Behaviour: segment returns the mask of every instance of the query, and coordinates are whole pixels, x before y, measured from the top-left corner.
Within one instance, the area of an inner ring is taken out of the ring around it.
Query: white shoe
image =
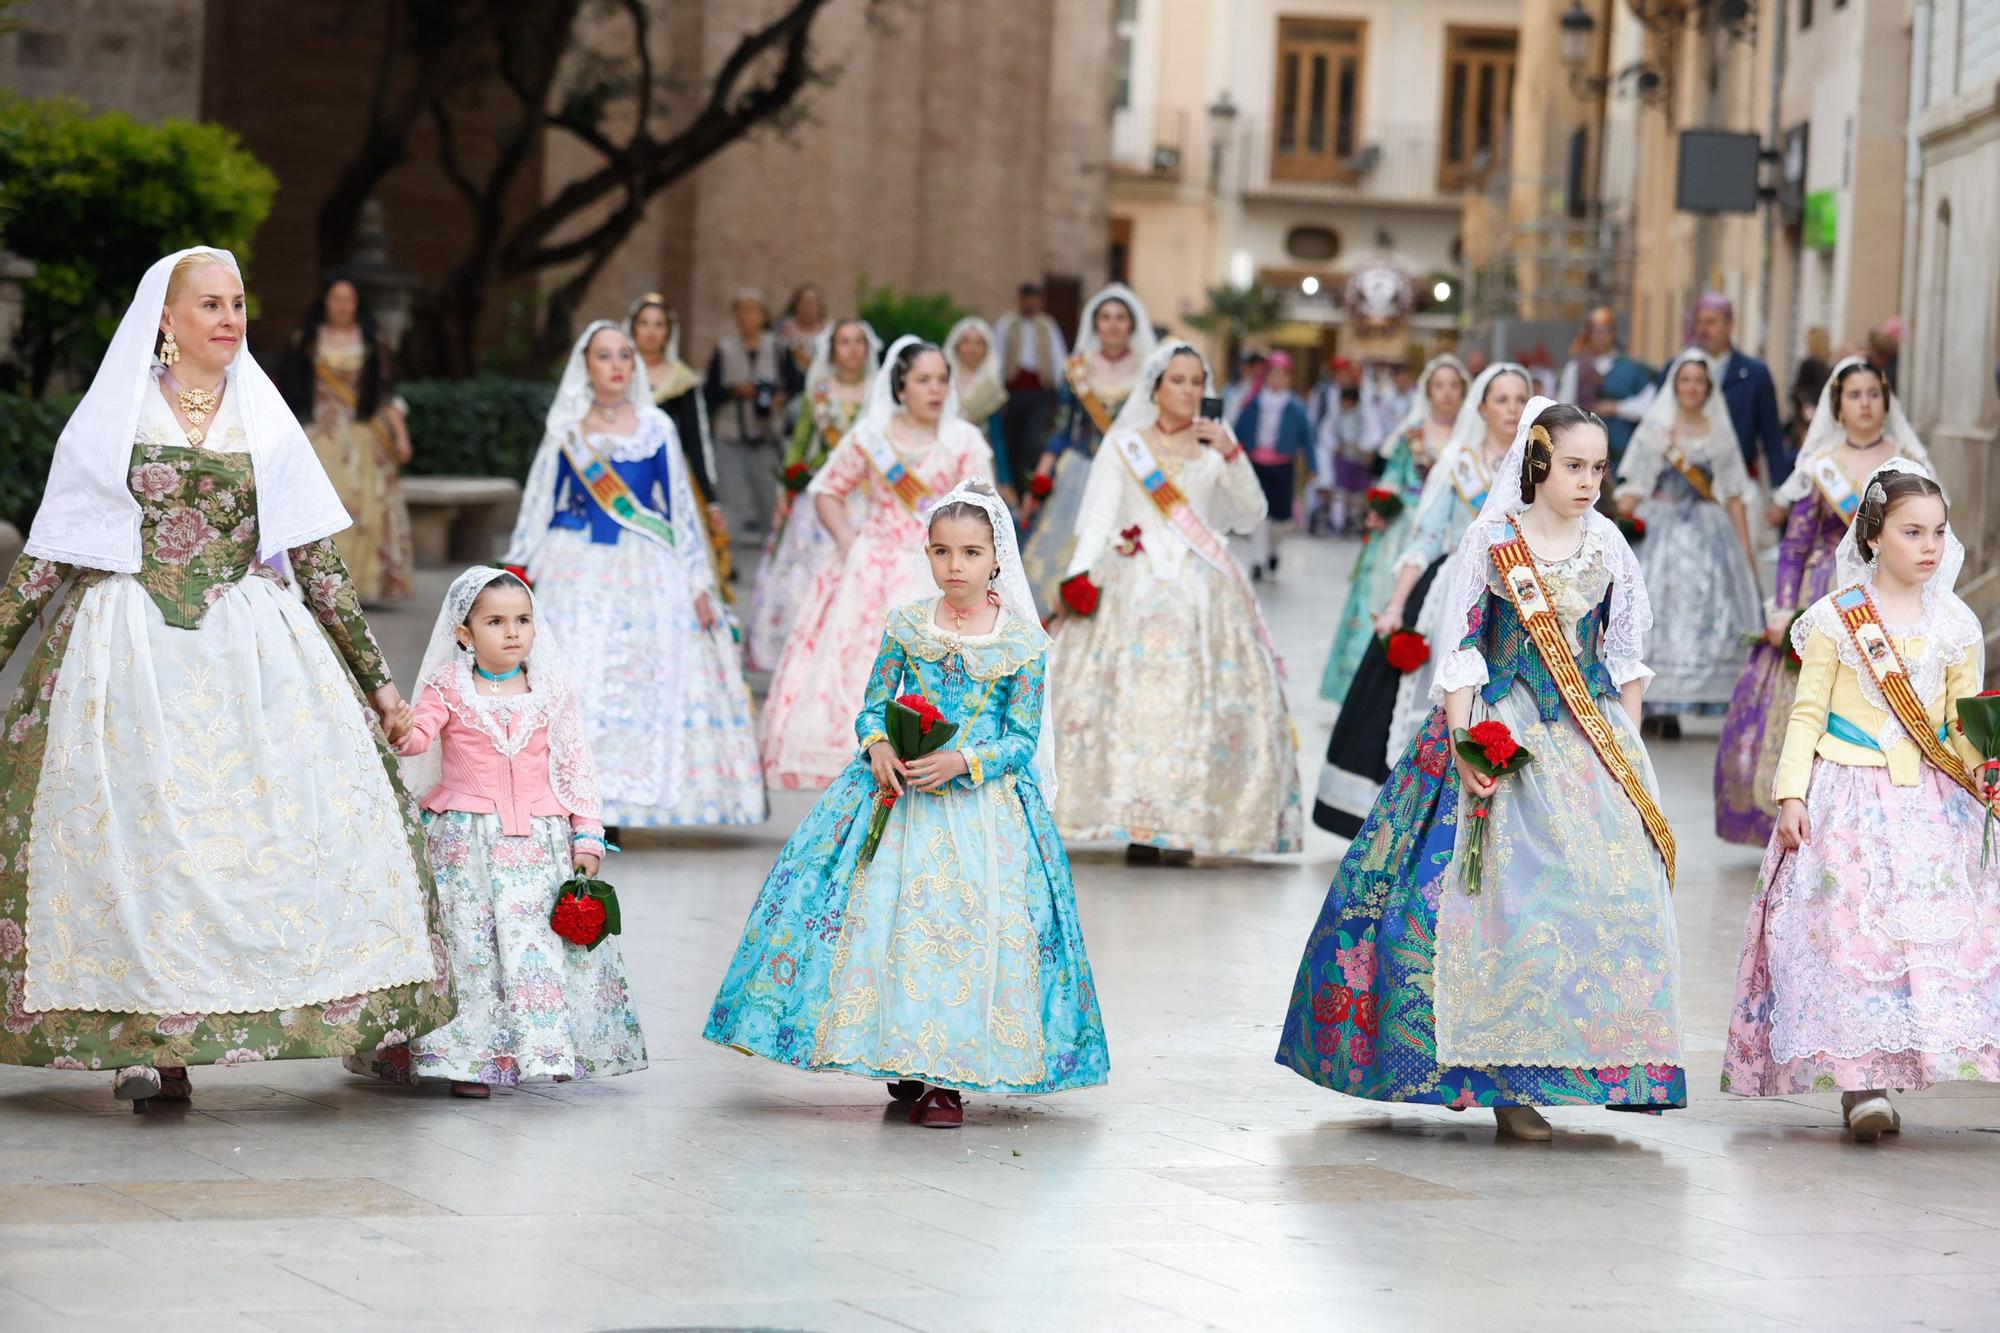
[[[1497,1128],[1500,1135],[1527,1142],[1549,1142],[1552,1138],[1552,1127],[1535,1107],[1529,1106],[1494,1107]]]
[[[1863,1097],[1862,1093],[1850,1091],[1842,1093],[1843,1124],[1851,1126],[1852,1114],[1859,1100]],[[1888,1127],[1879,1132],[1883,1134],[1896,1134],[1900,1132],[1900,1114],[1892,1105],[1890,1111],[1890,1121]],[[1888,1102],[1887,1094],[1877,1094],[1882,1102]]]
[[[1847,1127],[1856,1142],[1874,1142],[1884,1134],[1896,1132],[1899,1127],[1898,1116],[1886,1093],[1871,1093],[1856,1098],[1848,1112]]]

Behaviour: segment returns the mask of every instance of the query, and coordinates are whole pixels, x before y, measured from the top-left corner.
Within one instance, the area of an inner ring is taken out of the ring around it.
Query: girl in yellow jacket
[[[1894,459],[1869,477],[1856,518],[1839,551],[1835,591],[1809,607],[1792,628],[1800,678],[1774,786],[1780,812],[1749,915],[1724,1064],[1723,1089],[1747,1097],[1840,1091],[1848,1129],[1861,1142],[1900,1128],[1887,1092],[1956,1080],[2000,1081],[2000,861],[1982,865],[1982,826],[1991,796],[1980,783],[1982,758],[1952,725],[1958,700],[1981,691],[1984,635],[1973,613],[1951,592],[1965,553],[1950,531],[1943,491],[1919,464]]]

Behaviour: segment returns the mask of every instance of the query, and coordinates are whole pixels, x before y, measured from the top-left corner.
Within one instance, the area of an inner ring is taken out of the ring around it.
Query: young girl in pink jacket
[[[615,936],[590,951],[561,939],[550,926],[551,907],[572,871],[595,877],[605,846],[594,773],[572,687],[550,635],[538,627],[534,599],[525,582],[501,568],[475,567],[454,580],[422,666],[415,708],[404,705],[410,729],[399,745],[406,782],[421,798],[427,848],[437,881],[458,1011],[455,1020],[425,1036],[348,1059],[350,1069],[400,1081],[449,1079],[453,1096],[484,1098],[493,1086],[610,1076],[646,1067],[645,1050]]]

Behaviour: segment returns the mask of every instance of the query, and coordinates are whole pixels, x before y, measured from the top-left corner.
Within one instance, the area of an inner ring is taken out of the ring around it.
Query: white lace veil
[[[954,387],[958,390],[962,414],[976,423],[981,422],[1004,405],[1007,394],[1000,377],[999,344],[994,330],[986,321],[976,316],[966,316],[953,325],[942,346],[951,370]],[[968,332],[976,332],[987,342],[987,355],[977,370],[968,372],[961,363],[957,348]]]
[[[1179,354],[1193,355],[1199,362],[1203,371],[1203,396],[1214,394],[1213,376],[1207,358],[1190,343],[1179,339],[1168,339],[1157,344],[1143,363],[1137,380],[1106,434],[1106,440],[1130,432],[1142,432],[1155,424],[1159,414],[1154,394],[1170,360]]]
[[[1511,362],[1497,362],[1487,367],[1471,382],[1450,436],[1426,476],[1414,514],[1414,526],[1423,527],[1425,513],[1437,505],[1449,503],[1456,494],[1453,473],[1458,455],[1468,451],[1480,452],[1487,435],[1487,425],[1479,410],[1492,381],[1502,374],[1511,373],[1520,376],[1532,396],[1534,389],[1534,379],[1524,366]],[[1429,563],[1429,557],[1420,549],[1411,549],[1400,555],[1395,564],[1411,563],[1421,568]]]
[[[618,322],[600,319],[589,324],[574,345],[545,418],[544,438],[530,466],[517,521],[504,561],[525,568],[530,565],[545,539],[555,512],[555,494],[563,439],[578,430],[595,401],[587,370],[586,349],[600,331],[611,330],[630,340]],[[669,458],[679,453],[680,442],[670,420],[654,406],[644,367],[634,348],[634,373],[629,377],[626,393],[642,429],[650,416],[659,416],[669,437]]]
[[[1860,555],[1855,523],[1851,522],[1836,549],[1835,587],[1840,588],[1870,579],[1872,574],[1867,561]],[[1966,559],[1965,548],[1948,525],[1944,548],[1938,568],[1925,588],[1926,601],[1933,590],[1949,593],[1954,589]],[[1902,458],[1891,458],[1873,470],[1859,493],[1864,505],[1878,498],[1880,479],[1891,473],[1908,473],[1935,480],[1929,467],[1916,461]]]
[[[1020,556],[1018,539],[1010,512],[989,480],[973,478],[961,482],[938,501],[931,514],[933,518],[946,507],[960,502],[983,509],[992,525],[998,574],[994,586],[1007,613],[1036,628],[1042,624]],[[1053,678],[1045,671],[1039,736],[1034,761],[1035,776],[1045,801],[1053,808],[1057,788],[1056,755],[1053,727],[1054,709]]]
[[[1464,683],[1449,659],[1457,654],[1472,613],[1488,590],[1489,549],[1498,538],[1498,527],[1529,507],[1522,494],[1521,475],[1530,431],[1544,412],[1558,404],[1538,394],[1528,402],[1507,455],[1496,468],[1487,497],[1476,519],[1466,531],[1445,570],[1450,578],[1439,631],[1445,641],[1437,646],[1443,659],[1430,690],[1433,703]],[[1652,623],[1650,602],[1635,558],[1613,521],[1591,508],[1582,517],[1585,540],[1594,538],[1603,546],[1612,577],[1611,606],[1602,656],[1615,686],[1649,673],[1642,661],[1644,638]]]
[[[455,633],[489,583],[512,575],[494,566],[475,566],[460,574],[449,587],[427,645],[413,698],[427,688],[437,691],[451,713],[463,723],[482,732],[504,756],[516,755],[543,723],[549,728],[550,787],[568,811],[588,820],[597,820],[601,814],[593,758],[583,736],[573,684],[552,630],[535,607],[535,644],[524,663],[531,692],[516,696],[481,696],[473,678],[473,654],[459,646]],[[409,792],[420,799],[439,783],[442,765],[441,742],[436,742],[423,754],[402,759],[402,774]]]
[[[115,572],[136,573],[141,567],[141,511],[129,488],[130,461],[145,394],[154,389],[155,345],[172,271],[181,260],[198,252],[212,255],[240,278],[240,270],[230,251],[193,246],[160,258],[146,271],[85,394],[59,435],[42,499],[24,547],[27,556]],[[351,521],[293,411],[248,349],[246,339],[226,371],[225,398],[233,397],[255,466],[258,554],[268,563],[284,552],[345,530]]]
[[[815,385],[834,376],[832,341],[837,329],[851,323],[860,325],[869,346],[861,376],[866,381],[871,380],[880,367],[883,347],[880,337],[867,321],[858,319],[833,319],[814,338],[814,352],[806,376],[806,389],[809,399]]]
[[[1772,492],[1773,503],[1793,505],[1811,491],[1813,483],[1805,467],[1813,458],[1836,450],[1846,439],[1846,432],[1835,417],[1833,406],[1841,374],[1850,367],[1868,364],[1863,356],[1855,355],[1841,359],[1832,369],[1822,390],[1811,422],[1789,478]],[[1891,395],[1884,425],[1884,437],[1893,442],[1900,457],[1917,462],[1928,475],[1934,471],[1928,453],[1903,410],[1900,397]]]
[[[942,351],[917,335],[905,335],[895,340],[885,351],[870,388],[864,407],[851,432],[851,436],[885,436],[889,423],[901,408],[894,392],[892,380],[897,359],[906,347],[917,346]],[[953,383],[940,416],[940,438],[947,424],[961,420],[957,388]]]
[[[1697,361],[1706,367],[1712,388],[1702,408],[1711,441],[1719,450],[1726,444],[1726,456],[1741,457],[1740,446],[1722,389],[1721,365],[1698,347],[1690,347],[1675,357],[1666,368],[1659,389],[1637,424],[1617,472],[1620,493],[1651,493],[1667,463],[1666,449],[1680,416],[1676,378],[1682,366]],[[1729,498],[1729,492],[1717,475],[1715,488],[1718,500]]]
[[[1450,353],[1442,353],[1427,362],[1416,382],[1411,405],[1401,421],[1385,436],[1379,448],[1380,455],[1386,458],[1392,454],[1398,441],[1411,430],[1421,428],[1431,414],[1429,390],[1432,377],[1440,368],[1456,371],[1469,399],[1473,378],[1459,358]],[[1454,417],[1454,435],[1458,421]],[[1464,403],[1459,411],[1462,416]]]
[[[1117,300],[1127,307],[1134,323],[1129,346],[1142,367],[1158,345],[1157,335],[1144,303],[1128,285],[1113,282],[1094,294],[1082,309],[1072,352],[1088,355],[1102,350],[1095,329],[1095,316],[1100,306],[1108,300]]]

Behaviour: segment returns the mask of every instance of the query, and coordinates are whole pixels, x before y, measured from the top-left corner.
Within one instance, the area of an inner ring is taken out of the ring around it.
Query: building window
[[[1126,110],[1131,104],[1132,69],[1135,39],[1138,26],[1138,0],[1118,0],[1114,30],[1112,62],[1115,78],[1115,93],[1114,110]]]
[[[1799,26],[1802,31],[1811,28],[1814,16],[1814,0],[1799,0]]]
[[[1500,159],[1508,145],[1518,36],[1514,30],[1449,27],[1446,33],[1446,56],[1439,164],[1439,190],[1450,192],[1475,186]]]
[[[1130,265],[1133,225],[1131,218],[1113,216],[1111,225],[1107,258],[1108,280],[1114,282],[1129,283],[1131,279]]]
[[[1281,179],[1331,181],[1351,179],[1360,140],[1361,79],[1365,52],[1365,22],[1288,17],[1280,19],[1276,66],[1272,176]]]

